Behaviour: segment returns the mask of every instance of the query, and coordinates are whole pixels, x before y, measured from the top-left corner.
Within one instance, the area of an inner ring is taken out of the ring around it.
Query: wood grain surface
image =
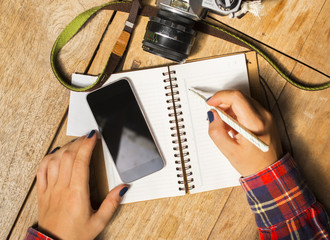
[[[3,1],[0,5],[3,14],[0,17],[0,47],[2,54],[0,58],[0,107],[1,138],[0,196],[1,225],[0,238],[23,239],[27,228],[37,221],[37,211],[36,192],[33,184],[37,167],[42,157],[54,147],[63,145],[73,138],[66,136],[66,115],[69,93],[56,80],[50,68],[49,56],[52,45],[61,30],[79,13],[93,6],[96,6],[106,1],[66,1],[60,0],[49,2],[19,0],[14,2]],[[107,227],[100,235],[100,239],[259,239],[253,215],[248,206],[243,191],[238,187],[179,197],[122,205]],[[328,0],[318,0],[312,1],[264,0],[264,15],[259,19],[249,15],[239,20],[217,17],[224,23],[261,42],[260,46],[268,52],[292,74],[307,83],[329,82],[329,78],[295,61],[297,59],[327,74],[330,72],[328,61],[330,23],[327,17],[330,8]],[[320,201],[330,210],[329,180],[329,154],[326,148],[329,144],[329,104],[328,100],[329,90],[313,93],[299,90],[287,83],[261,58],[259,58],[260,74],[269,86],[275,97],[267,89],[267,94],[273,114],[277,120],[282,140],[286,148],[290,149],[286,131],[291,141],[294,156],[308,183]],[[91,58],[112,13],[105,10],[97,17],[62,50],[61,59],[67,73],[84,72]],[[148,18],[140,18],[134,33],[123,69],[130,69],[137,61],[140,68],[163,65],[171,62],[145,52],[140,48]],[[87,73],[96,75],[102,70],[111,50],[123,27],[127,14],[117,13],[113,22],[108,30]],[[203,34],[198,34],[190,59],[243,51],[245,49]],[[280,113],[284,116],[285,128]]]
[[[0,47],[1,51],[0,64],[0,77],[1,81],[0,94],[1,155],[0,160],[0,208],[1,212],[0,225],[0,239],[5,239],[8,235],[30,188],[38,165],[43,156],[47,153],[68,106],[69,93],[58,83],[51,70],[49,58],[52,46],[59,33],[78,13],[100,3],[100,1],[53,1],[49,2],[32,0],[30,1],[4,1],[0,3],[2,13],[0,21]],[[84,71],[92,55],[105,28],[107,21],[101,20],[107,13],[103,13],[94,20],[94,24],[85,28],[63,51],[61,58],[66,63],[64,68],[70,72],[79,70]],[[88,44],[85,40],[92,36]]]

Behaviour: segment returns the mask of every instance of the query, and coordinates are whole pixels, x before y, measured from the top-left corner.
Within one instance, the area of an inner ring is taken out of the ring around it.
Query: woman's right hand
[[[236,170],[243,176],[251,175],[260,171],[271,165],[281,157],[282,157],[282,148],[281,144],[274,120],[271,114],[258,103],[254,100],[246,97],[240,91],[234,90],[228,90],[226,91],[220,91],[211,97],[207,102],[210,106],[219,107],[230,115],[242,125],[248,129],[257,136],[269,146],[268,152],[263,152],[240,134],[238,133],[224,122],[222,120],[216,111],[212,110],[208,113],[210,123],[209,126],[209,135],[221,152],[225,155]],[[227,132],[235,133],[233,139]]]

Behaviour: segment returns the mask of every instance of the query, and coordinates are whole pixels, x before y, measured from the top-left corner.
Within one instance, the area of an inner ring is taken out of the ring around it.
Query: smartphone
[[[123,78],[91,93],[87,94],[87,100],[98,126],[115,164],[118,172],[123,182],[129,183],[153,173],[163,168],[164,164],[161,153],[155,140],[147,120],[130,82],[129,79]]]

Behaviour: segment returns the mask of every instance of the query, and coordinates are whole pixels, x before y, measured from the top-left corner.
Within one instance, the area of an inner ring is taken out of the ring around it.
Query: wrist
[[[284,158],[284,156],[281,158],[276,158],[274,157],[269,159],[265,158],[259,158],[255,160],[249,161],[250,166],[246,167],[244,171],[244,172],[241,173],[242,177],[242,178],[246,178],[259,174],[259,173],[264,171],[268,168],[275,164],[278,161],[283,158]]]

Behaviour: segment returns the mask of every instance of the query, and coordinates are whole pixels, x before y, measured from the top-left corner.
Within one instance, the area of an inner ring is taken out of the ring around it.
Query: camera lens
[[[163,10],[159,10],[157,17],[151,17],[147,25],[145,34],[143,42],[143,48],[144,50],[160,56],[177,62],[181,62],[185,60],[188,56],[193,43],[196,32],[192,29],[195,22],[192,20],[171,12]]]

